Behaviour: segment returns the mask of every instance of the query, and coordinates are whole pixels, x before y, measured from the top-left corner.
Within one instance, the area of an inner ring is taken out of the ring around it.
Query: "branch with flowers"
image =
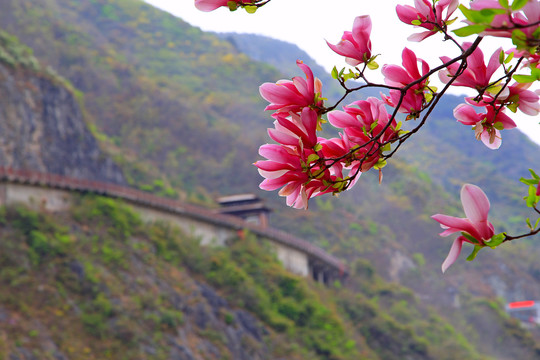
[[[344,90],[344,95],[334,104],[326,106],[321,83],[306,64],[296,61],[305,76],[260,85],[260,95],[270,103],[265,110],[273,111],[274,127],[267,131],[274,143],[262,145],[258,153],[266,159],[254,163],[264,178],[260,188],[269,191],[278,190],[289,206],[307,209],[310,198],[330,193],[335,195],[352,187],[364,172],[377,170],[382,181],[382,170],[398,149],[424,126],[443,96],[452,85],[475,90],[476,96],[468,97],[454,109],[453,115],[461,124],[472,127],[475,138],[491,149],[498,149],[502,143],[501,131],[515,128],[516,124],[506,112],[521,112],[534,116],[540,112],[539,92],[528,89],[540,79],[540,0],[472,0],[467,8],[457,0],[415,0],[415,6],[397,4],[396,11],[400,21],[423,30],[408,37],[410,41],[419,42],[438,34],[461,52],[457,57],[440,56],[441,65],[432,67],[407,47],[402,50],[402,65],[383,65],[384,85],[370,81],[370,72],[380,68],[371,49],[371,18],[367,15],[356,17],[351,31],[345,31],[339,44],[327,43],[331,50],[343,57],[350,68],[333,69],[332,74]],[[432,216],[444,229],[441,237],[460,232],[442,266],[443,272],[457,260],[464,242],[474,245],[470,260],[484,247],[494,248],[505,242],[539,234],[540,217],[533,225],[530,219],[525,219],[530,232],[513,236],[506,233],[496,234],[493,225],[488,221],[489,201],[483,191],[475,185],[467,184],[462,187],[461,196],[466,218],[458,218],[439,214]],[[227,6],[231,10],[242,8],[251,13],[270,1],[246,0],[195,0],[195,6],[204,12]],[[532,179],[521,179],[529,188],[525,204],[539,215],[540,177],[531,169]],[[480,46],[485,36],[511,39],[513,48],[495,50],[486,63]],[[342,105],[349,94],[369,87],[382,89],[386,94]],[[324,138],[318,134],[326,122],[340,130],[338,138]],[[465,26],[450,29],[457,21],[453,14],[459,9],[465,18]],[[443,85],[440,91],[429,82],[435,74]],[[476,35],[474,42],[459,42],[457,38]],[[403,130],[403,121],[415,123],[410,130]]]

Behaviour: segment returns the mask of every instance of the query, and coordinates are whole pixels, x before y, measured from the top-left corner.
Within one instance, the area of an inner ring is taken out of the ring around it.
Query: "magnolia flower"
[[[299,77],[295,77],[291,80],[280,80],[276,83],[264,83],[259,87],[259,91],[262,97],[271,103],[264,110],[275,110],[279,112],[300,112],[304,107],[315,106],[322,106],[322,100],[318,100],[318,95],[321,93],[322,85],[321,81],[313,76],[312,70],[306,65],[302,61],[298,60],[297,65],[302,69],[306,76],[306,79]]]
[[[421,41],[428,37],[433,35],[440,29],[444,28],[451,15],[457,8],[459,4],[459,0],[439,0],[433,9],[432,1],[426,0],[415,0],[415,7],[408,5],[397,5],[396,10],[398,16],[401,21],[407,24],[411,24],[430,30],[412,35],[407,39],[410,41]],[[447,8],[445,16],[441,13]],[[413,22],[421,22],[418,25]]]
[[[343,159],[339,162],[333,162],[329,160],[331,164],[330,171],[333,175],[342,179],[345,178],[343,171],[345,169],[349,171],[347,176],[354,178],[347,187],[352,188],[361,176],[361,166],[366,169],[371,168],[374,164],[371,164],[371,161],[367,159],[362,163],[357,158],[361,158],[366,151],[360,152],[360,156],[358,151],[351,155],[350,151],[355,144],[351,142],[346,134],[339,133],[340,138],[332,138],[328,139],[324,138],[318,138],[322,148],[321,152],[326,159]],[[378,161],[378,154],[375,158],[375,163]]]
[[[301,116],[291,112],[291,116],[287,118],[281,115],[282,113],[275,114],[276,121],[274,123],[275,129],[268,129],[269,136],[275,141],[283,145],[294,146],[301,148],[312,148],[316,145],[317,141],[316,131],[318,118],[315,111],[307,107],[302,110]]]
[[[490,58],[487,67],[484,62],[484,55],[480,49],[481,48],[476,48],[473,52],[467,59],[468,66],[451,85],[468,87],[479,90],[487,88],[490,83],[490,79],[495,72],[501,65],[499,61],[499,56],[503,48],[496,49]],[[446,84],[457,73],[460,66],[458,63],[454,62],[445,69],[439,72],[439,77],[442,82]],[[444,64],[452,59],[445,56],[439,57]],[[461,46],[465,49],[468,49],[473,43],[466,42]]]
[[[343,129],[352,147],[357,146],[358,150],[355,153],[355,159],[363,159],[360,171],[365,172],[374,166],[378,161],[381,155],[380,146],[394,139],[397,135],[395,130],[396,124],[394,119],[388,128],[384,129],[390,120],[391,116],[387,112],[384,101],[371,97],[366,100],[362,100],[356,101],[349,105],[344,107],[344,111],[335,110],[328,113],[328,120],[333,126]],[[369,145],[365,145],[378,135],[380,137]]]
[[[308,205],[308,200],[312,197],[321,195],[335,190],[327,184],[337,179],[331,175],[329,169],[323,169],[315,163],[308,163],[310,156],[316,154],[312,149],[301,149],[297,147],[291,147],[274,144],[267,144],[260,147],[259,154],[269,160],[258,161],[254,164],[259,170],[260,175],[265,178],[259,186],[262,190],[272,191],[281,188],[278,195],[286,197],[286,202],[288,206],[307,209]]]
[[[491,106],[486,107],[487,113],[477,113],[472,106],[464,104],[460,104],[453,111],[455,118],[464,125],[468,125],[475,126],[475,135],[477,139],[482,141],[489,149],[498,149],[502,143],[502,139],[498,128],[507,129],[511,129],[516,127],[515,122],[503,112],[503,109],[498,109],[498,112]]]
[[[494,235],[494,227],[488,220],[488,214],[490,207],[490,203],[484,192],[477,186],[470,184],[465,184],[461,190],[461,201],[465,212],[466,218],[458,218],[446,215],[438,214],[432,216],[433,219],[440,223],[441,227],[446,230],[439,235],[444,237],[457,232],[462,232],[461,236],[454,240],[449,253],[442,265],[442,271],[443,273],[456,261],[460,254],[463,243],[466,242],[476,245],[484,246],[486,241],[490,240]]]
[[[429,65],[423,60],[417,58],[414,52],[405,47],[402,53],[402,62],[403,68],[396,65],[384,65],[382,69],[382,73],[385,77],[385,83],[391,86],[400,87],[404,87],[413,82],[418,80],[429,72]],[[428,79],[425,79],[408,89],[402,101],[398,110],[403,113],[417,113],[422,110],[425,101],[424,92]],[[397,90],[390,90],[390,98],[385,98],[388,104],[395,107],[398,104],[401,97],[401,91]],[[418,68],[418,63],[421,63],[422,75]]]
[[[504,96],[500,96],[496,101],[503,102],[511,102],[517,105],[517,109],[518,109],[525,114],[532,116],[537,116],[540,112],[540,104],[539,102],[540,98],[538,94],[540,90],[531,91],[527,89],[533,84],[531,83],[516,83],[512,85],[507,87],[508,91]]]
[[[370,16],[366,15],[364,16],[359,16],[354,19],[353,32],[345,31],[340,42],[335,45],[331,44],[327,41],[328,46],[335,52],[340,55],[346,57],[346,63],[352,66],[356,66],[367,61],[371,58],[371,47],[370,34],[372,26]]]
[[[537,38],[534,34],[538,27],[538,22],[540,19],[540,2],[537,0],[529,0],[522,8],[517,11],[513,11],[495,15],[488,28],[479,34],[483,36],[490,35],[500,37],[506,37],[511,38],[513,30],[517,28],[525,34],[528,39],[533,39]],[[471,10],[480,11],[484,9],[503,9],[500,2],[497,0],[473,0],[470,4]],[[472,24],[469,20],[467,23]]]

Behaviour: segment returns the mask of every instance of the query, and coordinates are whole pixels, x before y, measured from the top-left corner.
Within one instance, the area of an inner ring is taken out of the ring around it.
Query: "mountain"
[[[538,358],[537,343],[502,312],[505,301],[539,297],[538,247],[520,241],[493,251],[483,250],[473,263],[458,262],[444,277],[440,273],[440,265],[450,246],[450,240],[437,237],[440,227],[428,216],[438,212],[463,217],[457,197],[461,182],[470,181],[484,187],[493,201],[493,216],[497,227],[515,228],[509,217],[526,214],[519,204],[522,190],[511,177],[537,165],[536,148],[518,136],[504,161],[483,160],[470,130],[455,125],[449,112],[442,113],[418,135],[419,141],[410,145],[384,170],[384,182],[380,186],[376,177],[365,173],[357,186],[336,199],[325,197],[314,199],[308,212],[289,210],[275,194],[261,194],[275,210],[271,217],[273,225],[309,240],[348,261],[352,270],[351,283],[346,285],[347,296],[334,289],[323,296],[340,301],[345,323],[352,320],[358,352],[364,349],[375,357],[393,359],[428,357],[442,359],[463,351],[463,358]],[[268,140],[264,133],[273,121],[260,110],[266,106],[256,91],[261,83],[291,77],[272,66],[251,58],[239,44],[199,30],[181,20],[134,0],[52,0],[45,2],[0,0],[0,24],[31,47],[41,62],[54,68],[84,94],[85,120],[94,126],[101,145],[117,162],[131,185],[214,206],[213,197],[238,192],[255,192],[261,179],[251,164],[257,159],[257,146]],[[282,53],[279,43],[271,45],[275,53]],[[451,112],[453,101],[446,100]],[[294,317],[298,308],[288,315]]]
[[[0,31],[0,131],[1,135],[0,156],[0,166],[44,172],[91,180],[105,181],[125,185],[125,179],[119,167],[103,153],[84,120],[75,92],[61,77],[39,68],[39,63],[32,55],[31,50],[6,33]]]
[[[399,310],[393,315],[380,309],[367,298],[339,285],[331,290],[286,272],[266,245],[249,236],[232,242],[228,248],[201,247],[198,241],[163,223],[146,224],[128,207],[115,200],[87,195],[74,195],[71,208],[53,213],[39,212],[20,205],[3,207],[0,213],[0,285],[7,290],[0,295],[0,356],[12,359],[197,359],[208,358],[269,359],[379,359],[387,357],[433,360],[442,347],[433,348],[420,333],[429,326],[430,336],[439,339],[456,332],[451,325],[439,318],[436,326],[420,321],[411,321],[406,327],[398,322]],[[93,157],[82,158],[78,155],[84,151],[97,152],[98,148],[88,148],[97,141],[86,128],[71,84],[51,71],[43,69],[31,52],[14,37],[2,32],[1,87],[7,116],[2,119],[19,133],[35,134],[37,128],[54,142],[34,153],[35,143],[22,137],[15,138],[17,159],[50,158],[48,151],[64,160],[55,167],[40,167],[30,161],[3,165],[67,175],[74,174],[89,179],[108,181],[106,167],[90,168],[95,165]],[[373,296],[382,296],[388,305],[404,298],[414,303],[415,299],[406,289],[390,287],[373,273],[369,283],[361,286]],[[445,341],[444,347],[457,347],[464,356],[474,359],[478,357],[467,341]],[[57,128],[63,137],[53,137]],[[354,324],[350,316],[363,321]],[[74,167],[72,158],[82,162]],[[97,172],[91,175],[86,173],[89,169]],[[108,158],[105,164],[113,164]]]

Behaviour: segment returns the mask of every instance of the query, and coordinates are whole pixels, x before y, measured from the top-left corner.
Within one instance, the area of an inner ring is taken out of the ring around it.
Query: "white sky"
[[[242,9],[232,12],[225,8],[220,8],[212,12],[202,12],[194,8],[194,0],[145,0],[146,2],[173,14],[189,23],[206,31],[250,33],[260,34],[296,44],[329,71],[336,65],[339,69],[346,65],[341,57],[329,49],[324,40],[336,44],[345,30],[351,31],[355,16],[370,14],[373,26],[371,37],[373,54],[380,54],[376,61],[380,64],[401,64],[401,53],[404,47],[414,50],[418,57],[424,59],[433,67],[441,64],[437,57],[442,55],[451,56],[457,54],[455,46],[449,42],[443,43],[440,36],[433,36],[420,43],[408,42],[407,38],[411,33],[422,31],[402,23],[397,17],[395,9],[397,4],[413,4],[412,0],[314,0],[273,0],[254,14],[248,14]],[[540,145],[540,116],[535,118],[521,114],[518,110],[517,114],[507,112],[516,122],[520,128]],[[371,81],[383,82],[380,72],[374,70]],[[498,43],[489,48],[494,49],[499,46],[510,47],[506,40],[497,39]],[[463,94],[464,88],[455,88],[452,93],[458,95]],[[486,57],[491,55],[491,51],[483,51]],[[434,79],[429,79],[437,86]]]

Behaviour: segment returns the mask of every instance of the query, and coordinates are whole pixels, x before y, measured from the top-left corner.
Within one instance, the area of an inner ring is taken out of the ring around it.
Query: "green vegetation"
[[[140,273],[134,263],[158,266],[156,272],[164,278],[176,277],[170,286],[180,293],[194,284],[182,274],[191,273],[218,289],[233,305],[256,314],[276,341],[276,354],[289,359],[324,356],[367,358],[442,358],[453,353],[465,358],[496,356],[502,349],[524,348],[528,359],[535,346],[517,326],[510,326],[501,313],[488,311],[485,319],[463,310],[496,293],[488,282],[495,278],[512,285],[515,278],[533,279],[531,289],[539,282],[538,249],[511,244],[469,263],[462,261],[443,277],[439,270],[451,240],[438,237],[439,227],[428,217],[435,213],[463,216],[457,195],[463,181],[482,185],[492,200],[494,222],[500,231],[518,226],[520,191],[514,184],[528,164],[538,164],[537,149],[513,133],[505,134],[505,144],[499,152],[487,154],[465,127],[446,127],[457,98],[448,97],[436,119],[418,135],[418,142],[403,147],[402,158],[391,162],[385,170],[382,186],[371,174],[364,174],[355,189],[336,199],[322,197],[311,202],[309,213],[287,209],[274,193],[264,195],[273,209],[272,225],[312,242],[354,265],[354,276],[374,281],[343,283],[330,291],[294,278],[281,286],[282,276],[269,253],[258,253],[251,237],[221,251],[200,250],[197,243],[164,223],[145,228],[135,215],[120,211],[113,200],[83,198],[70,219],[55,220],[24,210],[9,210],[5,216],[26,223],[15,230],[15,223],[4,222],[7,238],[16,233],[23,241],[3,242],[1,246],[17,248],[21,255],[10,260],[18,266],[0,266],[0,271],[18,291],[0,296],[10,309],[31,309],[37,306],[30,297],[41,299],[34,276],[49,277],[58,296],[59,321],[47,323],[47,327],[73,325],[73,334],[85,334],[71,345],[81,358],[137,354],[136,345],[126,351],[120,337],[128,344],[139,344],[141,337],[155,344],[155,358],[167,358],[167,340],[189,317],[174,305],[173,296],[163,298],[157,295],[167,290],[145,281],[149,275]],[[113,155],[134,187],[165,196],[211,205],[217,195],[255,191],[261,180],[253,166],[259,144],[267,141],[265,130],[273,121],[260,111],[266,105],[256,93],[260,83],[290,77],[239,52],[233,45],[136,0],[49,1],[5,0],[0,13],[1,26],[28,44],[43,63],[50,64],[84,93],[87,120],[101,144]],[[12,37],[4,36],[4,51],[13,62],[33,54]],[[44,334],[28,323],[9,344],[10,349]],[[240,326],[233,309],[218,313],[227,326]],[[199,328],[225,354],[222,335]],[[490,325],[501,332],[487,340],[477,335]],[[138,279],[127,286],[124,278],[133,272]],[[86,350],[84,343],[97,339],[103,342]],[[425,302],[403,293],[412,288]],[[277,44],[263,44],[266,53]],[[365,267],[358,264],[357,258],[366,259]],[[516,328],[517,336],[506,336]],[[190,306],[202,302],[197,297]]]
[[[0,285],[12,290],[0,293],[0,309],[6,317],[18,319],[4,335],[0,353],[4,357],[22,348],[39,353],[44,351],[43,338],[52,338],[60,352],[74,359],[165,359],[171,350],[167,339],[179,330],[199,327],[191,310],[188,317],[184,312],[197,297],[197,283],[203,281],[218,290],[222,297],[220,308],[208,303],[220,317],[212,326],[197,328],[197,338],[212,343],[224,357],[229,356],[228,340],[218,328],[240,326],[235,309],[244,309],[255,315],[266,329],[264,341],[275,355],[293,359],[385,359],[389,358],[450,359],[456,354],[468,359],[481,359],[465,336],[432,309],[423,310],[412,291],[384,282],[366,261],[358,261],[347,286],[328,288],[286,272],[277,261],[268,245],[259,242],[250,234],[235,240],[228,248],[207,248],[164,222],[145,226],[134,212],[120,202],[100,197],[82,196],[77,198],[71,213],[52,215],[33,211],[21,206],[4,209],[1,216],[0,241]],[[154,355],[141,354],[141,347],[151,347]],[[514,337],[524,337],[521,330],[511,326]],[[252,349],[260,348],[259,340],[252,338]],[[504,324],[504,314],[498,314]]]

